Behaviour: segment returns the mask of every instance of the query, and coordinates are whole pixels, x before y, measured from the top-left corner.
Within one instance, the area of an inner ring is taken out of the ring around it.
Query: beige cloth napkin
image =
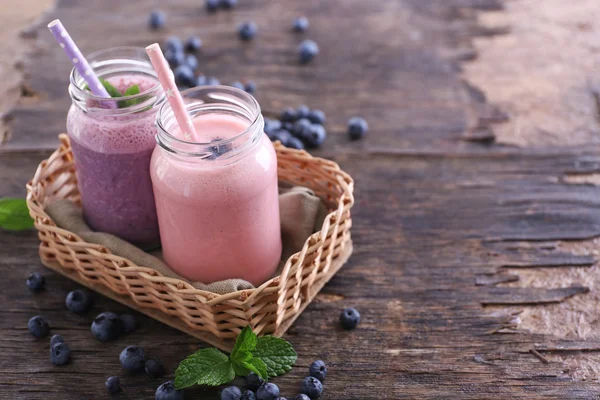
[[[68,200],[55,200],[46,206],[46,212],[58,226],[76,234],[87,242],[101,245],[110,250],[113,254],[126,258],[137,265],[152,268],[166,276],[184,280],[199,289],[219,294],[223,294],[253,288],[253,284],[241,279],[230,279],[207,284],[187,280],[173,271],[160,259],[161,251],[147,253],[135,246],[111,234],[92,231],[86,223],[83,217],[81,208]],[[283,251],[278,273],[290,256],[300,250],[309,236],[320,229],[327,214],[327,210],[324,204],[310,189],[299,186],[292,186],[280,181],[279,190],[279,200]]]

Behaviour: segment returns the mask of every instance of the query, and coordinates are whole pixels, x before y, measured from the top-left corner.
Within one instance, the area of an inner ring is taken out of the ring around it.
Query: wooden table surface
[[[600,149],[596,146],[562,146],[520,147],[491,143],[493,124],[511,118],[487,101],[484,93],[461,77],[462,64],[476,57],[470,44],[473,38],[507,34],[503,29],[485,28],[476,21],[480,12],[502,9],[501,0],[329,0],[325,1],[241,0],[236,11],[207,15],[199,0],[176,0],[162,6],[169,16],[166,29],[154,33],[146,28],[147,15],[158,2],[110,0],[78,2],[63,0],[27,33],[36,48],[25,64],[26,86],[20,101],[5,117],[10,117],[11,138],[0,148],[0,196],[24,196],[24,186],[40,163],[57,145],[57,134],[65,130],[65,118],[70,102],[67,92],[69,64],[44,25],[59,16],[85,53],[120,45],[144,46],[174,34],[184,38],[195,33],[205,41],[200,61],[203,72],[227,83],[250,77],[258,84],[257,98],[266,112],[277,112],[284,107],[304,104],[326,111],[329,136],[323,148],[312,153],[337,161],[356,180],[356,204],[353,210],[354,255],[285,334],[300,355],[293,371],[274,380],[287,398],[293,398],[311,360],[322,359],[330,365],[323,399],[596,399],[600,390],[597,380],[576,381],[565,364],[544,361],[560,348],[597,350],[598,343],[512,329],[515,316],[502,312],[504,304],[526,308],[590,295],[584,284],[567,287],[514,287],[500,282],[514,278],[506,267],[591,266],[595,258],[562,250],[556,242],[587,240],[600,235],[599,188],[593,185],[569,185],[562,178],[600,170]],[[109,375],[122,375],[117,357],[124,345],[138,344],[151,356],[163,359],[171,375],[181,359],[202,345],[199,341],[140,314],[141,328],[129,336],[107,344],[95,341],[89,330],[94,315],[107,310],[123,313],[127,308],[98,295],[93,310],[81,317],[65,310],[64,296],[78,285],[40,265],[35,231],[19,233],[0,232],[0,399],[89,399],[106,397],[104,383]],[[48,340],[36,340],[27,332],[27,320],[38,313],[48,317],[54,332],[64,335],[73,350],[72,362],[62,368],[50,364]],[[143,375],[123,376],[123,399],[151,399],[159,383]],[[293,50],[303,36],[318,42],[322,52],[311,65],[298,66]],[[345,132],[346,121],[357,114],[366,118],[371,128],[367,138],[350,143]],[[355,306],[363,316],[358,330],[342,332],[337,322],[341,308]],[[236,39],[236,24],[253,19],[261,29],[255,41],[245,44]],[[26,288],[25,279],[34,270],[46,274],[46,291],[34,295]],[[304,13],[312,24],[304,36],[290,32],[291,19]],[[187,398],[217,399],[217,390],[198,388],[187,392]],[[533,357],[531,350],[537,348],[542,358]]]

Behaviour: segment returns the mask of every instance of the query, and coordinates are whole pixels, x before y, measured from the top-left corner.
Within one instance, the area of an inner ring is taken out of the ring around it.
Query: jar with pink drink
[[[182,94],[196,131],[196,138],[192,141],[184,140],[168,102],[162,106],[157,115],[157,146],[152,157],[150,171],[154,192],[164,259],[172,269],[189,279],[206,283],[233,278],[242,278],[258,286],[274,274],[280,260],[282,247],[281,243],[276,154],[270,141],[264,133],[264,122],[259,105],[253,97],[238,89],[221,86],[206,86],[186,90]]]

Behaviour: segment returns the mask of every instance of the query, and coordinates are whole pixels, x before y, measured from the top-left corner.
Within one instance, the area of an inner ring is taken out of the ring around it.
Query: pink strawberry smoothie
[[[156,144],[155,139],[155,127],[156,107],[129,114],[116,114],[106,110],[97,111],[83,110],[73,103],[67,117],[67,129],[71,144],[76,166],[76,171],[85,219],[92,229],[113,234],[141,247],[146,248],[156,247],[160,242],[158,225],[149,168],[151,156]],[[150,76],[130,74],[106,79],[122,93],[134,84],[138,84],[141,93],[156,87],[158,81]]]
[[[189,279],[206,283],[233,278],[244,279],[256,285],[263,283],[275,272],[281,256],[281,246],[277,178],[277,164],[275,152],[267,136],[261,133],[249,149],[226,160],[221,160],[221,152],[225,156],[233,154],[239,149],[232,147],[215,146],[216,156],[203,159],[176,156],[159,147],[154,151],[150,168],[156,203],[164,258],[171,268]],[[249,122],[235,116],[222,113],[210,112],[193,118],[199,142],[210,142],[216,139],[231,139],[249,128]],[[181,137],[178,128],[174,128],[172,136]]]

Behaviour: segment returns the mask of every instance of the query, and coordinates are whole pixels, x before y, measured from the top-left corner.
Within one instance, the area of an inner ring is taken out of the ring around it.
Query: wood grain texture
[[[226,82],[252,77],[258,84],[257,98],[267,113],[304,103],[327,112],[329,137],[325,148],[314,153],[336,160],[356,180],[356,205],[353,211],[354,255],[292,326],[286,336],[299,353],[298,364],[289,374],[274,380],[288,399],[294,397],[311,361],[320,357],[330,365],[323,399],[595,399],[600,388],[597,382],[574,382],[558,363],[542,363],[529,352],[567,346],[570,341],[503,329],[514,316],[491,313],[479,304],[484,300],[497,301],[507,298],[508,288],[475,285],[476,275],[495,273],[503,266],[589,265],[590,259],[566,254],[551,244],[556,241],[585,239],[600,235],[599,187],[567,184],[561,180],[567,173],[600,171],[599,147],[557,147],[525,149],[462,140],[468,130],[496,121],[483,93],[460,80],[461,63],[477,56],[469,48],[473,36],[508,34],[502,30],[479,28],[476,18],[481,10],[501,10],[500,0],[415,0],[393,1],[331,0],[318,2],[242,0],[236,12],[207,15],[195,0],[170,1],[168,28],[158,33],[145,30],[147,14],[155,2],[110,0],[79,2],[63,0],[46,20],[60,17],[85,52],[116,45],[142,45],[174,35],[200,34],[205,45],[201,61],[203,71]],[[122,399],[150,399],[161,381],[121,372],[117,356],[124,346],[137,343],[150,356],[162,359],[171,375],[179,361],[203,343],[142,315],[139,331],[108,344],[96,342],[88,329],[93,318],[101,311],[125,312],[127,308],[97,294],[94,309],[84,315],[69,314],[64,305],[65,294],[79,285],[39,265],[36,232],[1,233],[0,238],[0,267],[4,273],[0,288],[0,399],[86,399],[103,397],[106,377],[120,374],[125,390]],[[40,51],[26,64],[30,85],[40,98],[24,102],[13,110],[12,138],[0,151],[0,196],[21,196],[38,163],[57,144],[56,133],[63,131],[69,100],[66,92],[68,63],[41,26],[38,37]],[[35,314],[46,315],[54,332],[62,334],[73,349],[73,362],[61,368],[50,365],[47,340],[35,340],[26,330],[26,321]],[[300,37],[289,32],[293,16],[307,14],[312,24],[306,36],[318,41],[322,54],[309,66],[296,65],[293,51]],[[371,131],[363,141],[350,144],[344,132],[346,120],[357,113],[368,119]],[[360,310],[363,319],[357,331],[344,332],[337,323],[340,310],[351,305]],[[244,45],[235,38],[235,25],[252,18],[261,28],[257,41]],[[27,274],[43,270],[47,279],[46,290],[33,296],[24,285]],[[218,399],[217,389],[196,388],[187,392],[187,398]],[[536,293],[529,291],[529,302],[557,292],[562,288],[545,288]]]

